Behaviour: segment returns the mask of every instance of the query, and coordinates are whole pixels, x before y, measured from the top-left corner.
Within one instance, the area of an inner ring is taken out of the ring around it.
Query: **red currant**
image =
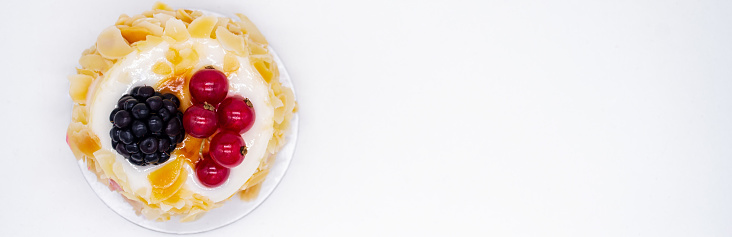
[[[211,141],[209,150],[212,159],[222,166],[229,168],[233,168],[242,163],[247,150],[246,145],[241,135],[230,131],[223,131],[216,134]]]
[[[211,136],[217,129],[217,121],[215,112],[207,109],[202,105],[194,105],[188,108],[185,112],[183,116],[183,125],[186,132],[192,136],[198,138],[205,138]]]
[[[226,75],[222,73],[222,72],[212,68],[206,68],[200,70],[193,74],[189,83],[189,90],[192,96],[193,100],[199,103],[207,103],[213,105],[218,105],[226,96],[228,92],[228,81]]]
[[[202,160],[197,163],[195,168],[197,176],[200,182],[207,187],[211,188],[220,186],[222,184],[227,180],[230,173],[230,169],[221,166],[212,160],[208,154],[205,154]]]
[[[254,122],[255,116],[254,110],[251,103],[248,99],[243,99],[240,97],[229,97],[222,101],[217,110],[218,123],[220,128],[241,134],[249,130],[252,126]]]

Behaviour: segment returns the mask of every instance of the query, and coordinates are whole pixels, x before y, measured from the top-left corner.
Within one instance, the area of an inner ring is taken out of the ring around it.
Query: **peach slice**
[[[170,187],[177,181],[183,170],[183,164],[182,159],[177,159],[152,172],[148,175],[148,179],[153,187],[160,189],[165,189]]]
[[[158,203],[162,201],[170,198],[180,190],[184,184],[187,178],[187,172],[182,168],[178,171],[179,173],[178,178],[174,180],[174,182],[169,186],[165,188],[159,188],[153,187],[152,191],[151,200],[152,203]],[[181,158],[177,160],[182,160]]]

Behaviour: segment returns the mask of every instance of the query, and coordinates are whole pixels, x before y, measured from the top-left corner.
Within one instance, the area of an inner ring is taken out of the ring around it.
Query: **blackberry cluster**
[[[122,96],[119,100],[116,107],[110,115],[110,122],[114,125],[110,132],[112,144],[116,151],[124,157],[131,163],[138,166],[155,165],[163,163],[170,158],[170,153],[176,148],[177,144],[183,141],[185,133],[182,123],[183,114],[178,109],[180,102],[176,96],[168,93],[164,94],[157,92],[150,86],[140,86],[132,89],[130,93]]]

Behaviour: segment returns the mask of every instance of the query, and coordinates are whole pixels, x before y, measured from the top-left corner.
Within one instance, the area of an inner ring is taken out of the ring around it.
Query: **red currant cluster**
[[[247,151],[247,147],[241,135],[252,127],[255,117],[254,110],[249,100],[238,96],[228,96],[228,80],[225,74],[211,67],[207,67],[195,73],[189,83],[189,90],[194,104],[186,110],[183,116],[183,126],[189,135],[198,138],[208,138],[213,135],[210,141],[209,153],[203,155],[203,159],[196,164],[196,172],[201,183],[209,187],[216,187],[224,183],[228,178],[230,170],[242,163]]]

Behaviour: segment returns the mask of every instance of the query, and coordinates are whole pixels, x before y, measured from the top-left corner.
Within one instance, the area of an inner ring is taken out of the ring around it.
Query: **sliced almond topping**
[[[88,124],[88,109],[85,107],[87,106],[75,104],[73,107],[72,114],[72,121],[77,121],[82,123],[83,124]]]
[[[203,13],[200,11],[195,10],[190,12],[190,15],[193,20],[195,20],[195,19],[203,16]]]
[[[144,21],[136,24],[135,27],[141,27],[147,29],[150,33],[150,35],[158,36],[162,36],[164,32],[163,28],[158,22],[152,23],[154,22]]]
[[[226,53],[224,57],[223,68],[224,72],[233,72],[239,69],[240,65],[239,61],[236,55],[230,53]]]
[[[121,33],[123,37],[128,41],[126,42],[132,43],[146,39],[146,36],[151,34],[151,31],[146,28],[141,27],[137,26],[132,26],[134,27],[128,27],[120,28]]]
[[[184,41],[190,38],[190,35],[186,28],[186,26],[183,22],[183,21],[176,19],[171,19],[166,22],[166,23],[163,35],[168,36],[174,39],[179,42]]]
[[[177,18],[185,22],[190,23],[193,19],[190,15],[191,11],[189,10],[182,9],[178,9],[176,12],[176,18]]]
[[[106,59],[99,55],[93,54],[83,55],[79,60],[79,64],[85,69],[98,72],[104,72],[111,67],[113,63],[109,60]]]
[[[218,18],[213,16],[206,16],[197,18],[190,23],[188,27],[188,30],[191,36],[195,38],[209,38],[212,32],[218,21]]]
[[[173,14],[171,15],[164,13],[157,13],[153,15],[153,18],[157,19],[161,22],[167,22],[169,19],[174,18],[175,18],[175,13],[170,12]]]
[[[155,73],[161,75],[168,75],[172,73],[172,69],[168,62],[166,62],[160,61],[162,62],[158,62],[153,65],[152,70]]]
[[[237,23],[233,22],[229,22],[227,25],[227,29],[231,32],[237,35],[241,35],[247,33],[241,29]]]
[[[129,16],[125,14],[121,14],[115,24],[116,25],[125,25],[125,22],[130,18]]]
[[[98,75],[97,73],[91,70],[81,68],[77,68],[76,70],[78,74],[88,75],[94,77],[92,78],[96,78]]]
[[[78,75],[73,75],[68,78],[70,82],[70,95],[72,99],[75,103],[84,104],[86,103],[86,99],[89,86],[93,80],[92,76],[86,75],[76,74]]]
[[[145,51],[163,42],[163,39],[160,37],[152,35],[147,35],[145,40],[143,41],[139,41],[134,43],[134,45],[139,52]]]
[[[211,33],[211,38],[216,39],[215,30],[218,28],[226,28],[230,21],[230,19],[225,17],[219,17],[218,20]]]
[[[178,75],[182,75],[186,73],[188,71],[193,68],[193,66],[197,63],[198,59],[198,54],[193,50],[189,48],[185,48],[179,51],[179,53],[182,59],[179,63],[175,65],[175,74]]]
[[[250,57],[251,64],[252,64],[266,82],[270,83],[272,79],[274,74],[272,68],[272,63],[271,58],[257,55],[259,56],[254,56]]]
[[[149,18],[153,16],[154,12],[153,10],[147,10],[149,11],[145,11],[141,14],[144,16]]]
[[[217,28],[216,31],[217,40],[221,43],[224,48],[230,51],[236,52],[238,54],[242,56],[248,55],[248,51],[245,44],[244,38],[236,35],[223,28]]]
[[[254,41],[259,43],[261,44],[268,45],[268,43],[264,37],[258,29],[245,15],[236,13],[238,14],[235,14],[242,20],[238,22],[237,22],[242,29],[246,29],[247,34],[249,34],[249,37],[253,39]]]
[[[155,10],[159,9],[160,10],[173,11],[173,9],[166,4],[159,1],[155,2],[152,9]]]
[[[134,22],[140,19],[147,18],[143,15],[135,15],[130,18],[128,18],[125,22],[125,24],[131,26],[133,22]]]
[[[250,38],[249,40],[248,38],[248,44],[247,44],[250,54],[255,55],[264,55],[268,54],[268,50],[266,46],[259,43],[255,42]]]
[[[96,44],[97,49],[101,55],[107,58],[113,59],[117,59],[125,56],[133,51],[129,44],[126,41],[117,27],[111,26],[102,31],[102,33],[98,36]]]
[[[166,52],[166,54],[165,55],[167,60],[173,64],[178,64],[182,59],[179,55],[178,51],[176,49],[172,48],[170,48],[170,50]]]

